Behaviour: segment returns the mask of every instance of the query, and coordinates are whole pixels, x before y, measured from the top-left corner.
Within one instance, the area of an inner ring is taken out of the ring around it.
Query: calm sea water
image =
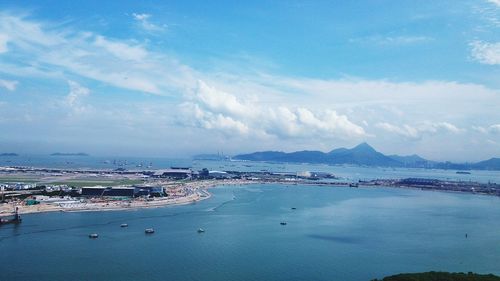
[[[24,216],[23,224],[0,227],[0,280],[280,280],[315,280],[364,281],[394,273],[436,270],[475,272],[500,274],[500,198],[476,195],[387,188],[378,189],[271,185],[216,187],[211,199],[191,205],[129,211],[37,214]],[[143,230],[154,226],[156,234],[145,235]],[[86,236],[94,231],[101,236],[93,241]],[[129,223],[129,228],[120,228],[120,223]],[[201,234],[196,232],[200,226],[207,231]],[[279,225],[281,221],[289,222],[286,226]]]

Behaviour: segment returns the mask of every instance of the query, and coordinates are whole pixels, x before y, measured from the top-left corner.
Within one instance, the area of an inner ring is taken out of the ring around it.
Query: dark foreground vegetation
[[[490,274],[485,275],[477,274],[471,272],[467,273],[458,273],[438,272],[430,271],[432,272],[419,273],[399,274],[391,276],[386,277],[382,279],[375,279],[371,281],[500,281],[500,277]]]

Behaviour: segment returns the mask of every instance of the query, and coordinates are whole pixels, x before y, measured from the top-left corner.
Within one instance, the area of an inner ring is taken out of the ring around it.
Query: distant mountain
[[[466,163],[436,162],[425,159],[415,154],[407,156],[391,155],[387,156],[377,151],[367,143],[362,143],[351,149],[345,148],[339,148],[326,153],[319,151],[300,151],[288,153],[277,151],[266,151],[247,154],[236,155],[231,159],[239,160],[273,162],[303,163],[320,164],[328,164],[332,165],[339,164],[347,164],[371,166],[394,167],[421,168],[431,168],[461,170],[468,170],[472,169],[483,170],[500,170],[500,158],[495,158],[475,163]]]
[[[81,152],[77,153],[63,153],[58,152],[50,154],[52,156],[89,156],[89,154]]]
[[[436,162],[425,159],[415,154],[406,156],[392,155],[388,155],[388,157],[403,164],[404,167],[420,167],[424,168],[429,167],[436,163]]]
[[[271,151],[258,152],[234,156],[233,159],[255,161],[281,162],[302,163],[325,164],[350,164],[376,166],[401,166],[401,163],[386,156],[372,148],[368,143],[363,143],[351,149],[342,148],[333,150],[328,153],[326,153],[319,151],[302,151],[287,153],[283,152]]]
[[[342,148],[333,150],[328,153],[328,164],[354,164],[358,165],[379,166],[401,166],[401,163],[377,151],[367,143],[362,143],[357,146],[351,149]]]
[[[20,156],[18,154],[14,153],[0,153],[0,156],[4,156],[8,157],[13,156]]]
[[[486,170],[500,170],[500,158],[491,158],[491,159],[479,162],[476,163],[471,165],[473,169]]]

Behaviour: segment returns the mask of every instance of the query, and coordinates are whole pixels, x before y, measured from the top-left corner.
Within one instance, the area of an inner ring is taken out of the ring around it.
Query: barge
[[[22,220],[21,217],[18,212],[18,207],[16,207],[14,211],[13,215],[8,216],[4,216],[0,217],[0,225],[7,224],[16,224],[21,223]]]

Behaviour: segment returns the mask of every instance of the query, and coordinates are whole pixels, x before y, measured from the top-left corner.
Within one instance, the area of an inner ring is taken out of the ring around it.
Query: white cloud
[[[18,84],[18,81],[12,81],[8,80],[0,79],[0,87],[2,87],[10,91],[15,91]]]
[[[109,40],[102,36],[96,36],[95,43],[96,46],[104,48],[108,52],[112,54],[116,57],[120,59],[127,60],[139,61],[143,60],[147,57],[148,53],[145,49],[139,46],[131,46],[127,44],[120,42],[114,42]]]
[[[74,74],[99,81],[124,89],[162,95],[171,95],[174,89],[184,88],[187,82],[190,82],[192,70],[187,66],[179,64],[175,59],[156,53],[149,52],[142,46],[133,41],[112,39],[89,32],[76,32],[72,30],[63,28],[59,29],[50,28],[45,24],[29,20],[24,17],[0,12],[0,32],[9,38],[9,48],[15,48],[17,55],[24,59],[17,64],[13,62],[3,62],[0,71],[6,73],[29,73],[41,76],[57,76],[64,80],[67,73]]]
[[[215,112],[220,112],[227,115],[244,116],[251,116],[255,114],[255,110],[251,104],[247,102],[246,103],[238,100],[235,96],[218,90],[213,87],[211,87],[204,82],[200,80],[197,85],[199,85],[195,91],[196,95],[196,99],[201,103],[208,109]]]
[[[185,115],[185,123],[208,129],[225,130],[229,129],[243,135],[250,133],[260,136],[287,138],[316,137],[327,139],[338,138],[343,139],[351,137],[361,137],[366,136],[364,129],[351,121],[345,115],[341,115],[331,109],[314,112],[309,109],[301,107],[288,107],[283,105],[276,107],[260,104],[257,100],[249,99],[245,101],[240,100],[234,95],[218,90],[199,80],[199,86],[195,89],[195,93],[188,102],[184,103],[181,107]]]
[[[358,38],[351,39],[350,42],[356,43],[360,43],[375,44],[381,46],[397,46],[417,44],[428,42],[433,40],[433,38],[425,36],[385,36],[377,35],[373,36]]]
[[[407,125],[406,124],[400,127],[386,122],[380,122],[375,125],[376,127],[384,130],[391,133],[395,133],[411,139],[415,139],[419,138],[418,130],[414,128]]]
[[[479,132],[486,134],[490,133],[493,134],[499,134],[500,132],[500,124],[494,124],[486,127],[478,126],[473,126],[473,129]]]
[[[220,113],[212,112],[205,110],[201,109],[199,105],[194,103],[185,103],[180,106],[183,111],[186,119],[182,121],[184,124],[210,130],[216,130],[228,135],[235,133],[242,135],[247,135],[250,130],[248,126],[240,121],[236,120],[229,116],[224,115]]]
[[[496,125],[492,125],[489,127],[489,131],[492,132],[496,133],[500,133],[500,124],[494,124]]]
[[[414,107],[425,104],[425,108],[434,107],[442,109],[442,104],[435,101],[439,100],[451,103],[469,104],[469,109],[471,104],[497,98],[500,92],[485,87],[481,85],[461,83],[450,81],[425,81],[417,83],[413,82],[395,82],[383,80],[348,79],[329,80],[317,79],[307,79],[284,77],[269,77],[266,81],[266,85],[271,87],[284,88],[283,92],[291,92],[295,95],[283,95],[291,99],[295,97],[307,97],[310,102],[321,101],[321,103],[326,103],[335,101],[337,105],[342,104],[350,107],[357,106],[374,105],[378,104],[384,106],[398,106],[401,111],[401,106],[407,104]],[[437,113],[442,110],[436,110],[432,113]]]
[[[6,34],[1,34],[0,32],[0,54],[3,53],[7,52],[8,48],[7,49],[8,37]]]
[[[82,99],[90,94],[90,90],[87,88],[82,86],[74,81],[68,80],[68,83],[70,90],[68,94],[65,98],[64,100],[64,104],[69,107],[72,111],[74,113],[84,113],[87,108],[86,106],[82,104]]]
[[[451,124],[447,122],[440,122],[438,123],[433,123],[429,124],[428,130],[431,132],[437,132],[441,130],[443,130],[452,133],[459,133],[465,130],[463,129],[461,129],[452,124]]]
[[[471,53],[473,59],[483,64],[494,65],[500,64],[500,42],[496,43],[488,43],[479,41],[475,41],[469,44],[472,48]]]
[[[430,135],[444,133],[448,133],[457,134],[466,130],[460,129],[454,125],[447,122],[435,122],[437,123],[429,122],[425,122],[412,126],[406,124],[399,126],[385,122],[378,122],[375,126],[380,129],[384,130],[384,131],[397,134],[409,139],[417,140],[423,137],[423,135]]]
[[[148,32],[160,32],[165,30],[167,25],[159,26],[150,22],[151,15],[150,14],[140,13],[133,13],[132,15],[135,21],[136,20],[137,21],[142,29]]]
[[[500,0],[486,0],[489,2],[494,4],[498,6],[500,6]]]
[[[135,20],[142,21],[147,20],[152,15],[148,14],[144,14],[146,13],[139,14],[133,13],[133,16]]]

